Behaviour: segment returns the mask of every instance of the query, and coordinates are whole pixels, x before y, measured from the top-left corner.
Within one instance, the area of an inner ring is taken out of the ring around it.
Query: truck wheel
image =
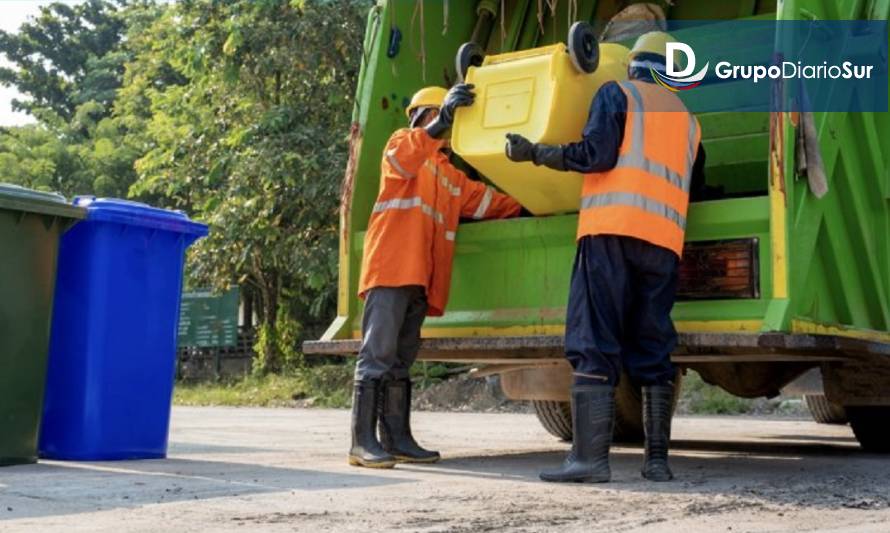
[[[890,414],[890,406],[852,406],[845,409],[854,434],[863,450],[874,453],[890,453]]]
[[[474,42],[465,42],[458,50],[455,60],[455,67],[457,76],[459,82],[464,82],[470,66],[481,66],[485,56],[484,51],[479,45]]]
[[[846,424],[848,420],[844,407],[828,400],[824,394],[805,394],[803,398],[813,419],[818,423],[823,424]]]
[[[532,403],[538,419],[541,424],[550,434],[559,439],[565,441],[571,441],[573,433],[570,402],[533,400]]]
[[[639,443],[644,440],[644,433],[642,417],[642,389],[633,385],[627,375],[623,374],[620,382],[616,390],[616,414],[613,438],[614,442]],[[674,381],[674,396],[673,409],[676,409],[682,390],[682,373],[678,371]]]
[[[599,61],[599,44],[592,27],[586,22],[580,21],[574,23],[571,27],[568,36],[568,49],[570,57],[574,67],[581,73],[587,74],[592,73],[597,69]]]
[[[613,440],[617,442],[640,442],[644,439],[642,420],[642,395],[639,387],[634,387],[626,376],[623,376],[616,390],[616,414],[613,435]],[[570,441],[572,437],[571,407],[569,402],[547,401],[532,401],[538,420],[549,433],[558,438],[565,441]],[[675,390],[674,407],[676,407],[681,389],[681,380],[682,376],[679,372],[675,381]]]

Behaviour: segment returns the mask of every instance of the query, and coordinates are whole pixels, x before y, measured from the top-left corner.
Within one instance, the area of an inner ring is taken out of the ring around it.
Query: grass
[[[174,392],[174,404],[192,406],[241,406],[264,407],[292,407],[297,405],[334,408],[347,407],[350,403],[351,385],[353,366],[348,364],[328,364],[316,366],[311,366],[298,370],[258,377],[251,376],[235,381],[218,383],[214,382],[191,383],[187,382],[177,383]]]
[[[704,414],[719,415],[742,414],[750,413],[754,410],[753,401],[737,397],[730,394],[718,387],[706,384],[697,372],[689,370],[683,378],[680,402],[681,411],[691,414]]]
[[[281,374],[258,377],[252,376],[228,382],[177,383],[174,395],[174,404],[192,406],[309,407],[345,408],[351,404],[353,363],[337,364],[314,365]],[[717,387],[706,384],[696,372],[690,370],[684,377],[678,412],[685,414],[715,415],[754,414],[775,414],[798,415],[805,414],[803,407],[789,400],[745,399],[736,397]],[[413,369],[415,382],[423,388],[444,380],[447,373],[436,367],[419,364]]]

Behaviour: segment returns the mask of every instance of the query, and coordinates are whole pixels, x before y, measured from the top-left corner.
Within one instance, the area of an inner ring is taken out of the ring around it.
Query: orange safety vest
[[[700,127],[697,120],[686,108],[680,99],[671,92],[654,84],[637,81],[623,81],[619,85],[627,97],[628,105],[623,138],[615,167],[609,171],[586,174],[583,185],[577,239],[589,235],[608,234],[634,237],[671,250],[682,257],[692,171],[701,137]]]
[[[460,218],[486,219],[515,217],[520,213],[521,206],[512,198],[470,178],[453,166],[442,151],[445,142],[430,137],[423,128],[397,130],[388,141],[381,166],[380,188],[365,237],[359,295],[362,299],[369,289],[376,287],[391,287],[418,285],[426,288],[430,316],[442,316],[448,299],[456,234]]]

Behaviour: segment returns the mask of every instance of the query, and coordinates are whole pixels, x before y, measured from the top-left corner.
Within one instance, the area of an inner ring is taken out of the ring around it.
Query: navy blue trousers
[[[586,236],[579,240],[573,270],[567,313],[565,345],[567,358],[573,367],[575,384],[617,384],[623,368],[635,386],[671,384],[676,373],[669,356],[677,344],[677,333],[669,316],[675,300],[679,258],[672,251],[635,238],[610,235]]]

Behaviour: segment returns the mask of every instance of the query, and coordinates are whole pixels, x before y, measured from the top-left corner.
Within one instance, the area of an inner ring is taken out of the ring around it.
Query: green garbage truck
[[[672,356],[679,369],[694,369],[706,381],[742,398],[771,397],[800,376],[817,369],[826,400],[843,409],[863,449],[890,453],[890,147],[890,113],[715,112],[699,113],[707,156],[706,181],[722,194],[690,204],[678,299],[673,315],[681,343]],[[563,43],[573,21],[588,21],[599,33],[620,11],[637,6],[672,20],[866,19],[886,21],[890,16],[890,2],[867,0],[678,0],[669,3],[608,0],[568,0],[562,3],[527,0],[432,1],[379,0],[369,14],[342,197],[338,311],[322,339],[305,343],[305,353],[348,355],[358,353],[362,304],[357,294],[364,234],[378,190],[381,153],[391,132],[405,125],[404,110],[413,92],[426,85],[450,86],[460,76],[456,53],[463,43],[474,42],[488,55]],[[569,402],[570,371],[562,356],[565,311],[578,213],[461,224],[458,232],[450,301],[444,315],[425,321],[420,359],[474,364],[478,376],[497,374],[508,398],[532,401],[543,427],[559,438],[571,438]],[[641,435],[640,392],[623,379],[617,395],[616,438],[633,439]],[[820,169],[805,155],[807,141],[816,146],[821,157]]]

